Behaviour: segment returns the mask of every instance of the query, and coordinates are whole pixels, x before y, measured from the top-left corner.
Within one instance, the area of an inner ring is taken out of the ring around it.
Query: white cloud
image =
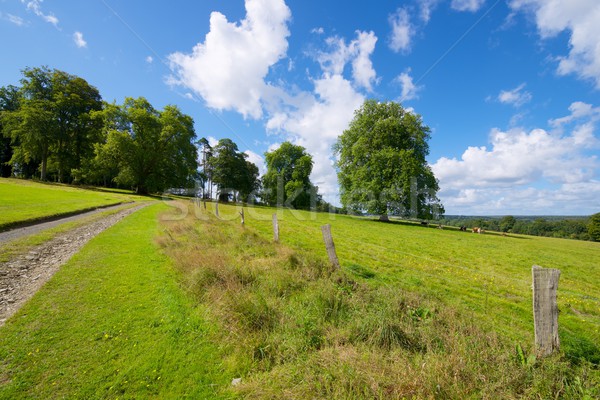
[[[428,23],[430,19],[431,15],[433,11],[437,6],[441,0],[420,0],[419,3],[420,11],[420,15],[421,19],[424,23]]]
[[[0,13],[0,19],[3,19],[15,25],[20,27],[25,25],[25,21],[21,17],[13,15],[9,13],[5,14],[1,12]]]
[[[253,163],[258,167],[260,175],[261,174],[262,175],[266,173],[266,169],[265,160],[262,156],[250,150],[247,150],[243,152],[248,156],[247,160]]]
[[[292,15],[283,0],[245,0],[246,17],[238,23],[229,22],[224,15],[218,12],[212,12],[210,19],[210,30],[203,43],[198,43],[189,54],[177,52],[168,56],[173,73],[169,83],[185,86],[200,95],[209,107],[221,110],[234,110],[247,117],[258,118],[262,116],[261,96],[268,89],[264,80],[269,72],[269,68],[285,57],[288,46],[287,38],[289,34],[287,23]]]
[[[458,11],[463,11],[476,12],[482,7],[486,0],[452,0],[451,8]]]
[[[583,118],[589,117],[592,122],[597,122],[600,118],[600,107],[594,107],[590,104],[582,102],[575,102],[570,105],[569,110],[571,114],[567,116],[555,119],[550,120],[550,125],[555,126],[559,126],[573,122]]]
[[[352,69],[352,74],[355,84],[370,91],[372,90],[372,85],[378,82],[377,75],[370,58],[375,48],[377,38],[373,32],[368,32],[356,31],[357,38],[352,40],[347,46],[343,38],[335,37],[326,38],[326,42],[332,51],[318,53],[317,60],[320,64],[323,71],[331,75],[342,75],[346,65],[351,61]]]
[[[314,28],[311,30],[311,34],[312,33],[320,35],[324,33],[324,28],[320,27],[316,28]]]
[[[394,52],[399,52],[406,53],[410,51],[412,39],[416,31],[410,21],[410,17],[408,11],[404,8],[398,8],[394,14],[390,15],[388,19],[392,29],[389,46]]]
[[[41,6],[44,0],[21,0],[21,3],[26,5],[27,9],[33,12],[37,16],[41,18],[45,21],[57,27],[59,22],[58,18],[51,13],[46,14],[42,11]]]
[[[570,35],[568,56],[558,57],[558,73],[564,75],[573,73],[584,79],[591,79],[595,81],[596,88],[600,89],[600,23],[600,3],[596,0],[579,0],[575,1],[553,0],[513,0],[509,5],[515,10],[526,10],[532,12],[535,16],[537,26],[540,36],[545,39],[557,36],[560,32],[568,31]]]
[[[154,60],[152,56],[150,56],[150,55],[145,58],[146,63],[151,64],[152,64]]]
[[[73,33],[73,40],[77,47],[80,48],[86,48],[87,46],[87,42],[84,40],[83,35],[81,32],[77,31]]]
[[[598,207],[598,200],[590,201],[590,194],[580,198],[575,197],[582,187],[589,187],[596,199],[600,197],[600,161],[588,150],[600,148],[600,141],[595,135],[596,123],[587,115],[580,117],[573,117],[572,122],[577,118],[577,125],[566,134],[538,129],[527,131],[521,128],[515,128],[505,132],[494,128],[490,135],[490,147],[468,147],[459,159],[442,157],[431,166],[442,187],[440,195],[449,213],[459,213],[463,211],[471,213],[513,213],[520,214],[543,213],[585,213],[593,207]]]
[[[413,81],[413,79],[410,75],[410,69],[408,69],[395,78],[395,82],[399,83],[401,86],[401,95],[399,101],[400,103],[414,99],[418,97],[418,92],[422,87],[416,85]]]
[[[523,83],[511,90],[504,90],[500,92],[497,98],[501,103],[508,104],[519,107],[531,101],[532,97],[531,93],[523,89],[527,86]]]

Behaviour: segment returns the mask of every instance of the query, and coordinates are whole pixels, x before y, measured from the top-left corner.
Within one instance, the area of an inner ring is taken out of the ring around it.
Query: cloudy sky
[[[583,215],[600,212],[600,4],[597,0],[375,0],[370,2],[278,0],[126,1],[0,0],[0,86],[18,83],[23,68],[45,65],[81,76],[99,89],[105,100],[121,102],[127,97],[145,96],[157,109],[173,103],[195,119],[197,135],[217,139],[229,137],[262,168],[264,153],[286,139],[305,146],[316,161],[311,178],[328,200],[338,204],[336,175],[332,163],[331,147],[365,99],[393,100],[421,115],[432,131],[428,160],[440,182],[440,195],[448,214],[555,214]]]

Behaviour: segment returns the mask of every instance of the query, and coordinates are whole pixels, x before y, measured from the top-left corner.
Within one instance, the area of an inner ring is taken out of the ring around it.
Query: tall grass
[[[226,354],[223,365],[231,375],[242,377],[242,384],[230,389],[231,395],[247,398],[342,398],[346,399],[381,398],[581,398],[598,395],[599,369],[583,359],[575,365],[563,353],[540,361],[530,356],[529,346],[516,347],[512,336],[497,331],[483,321],[468,307],[458,307],[456,301],[444,301],[441,288],[418,290],[418,284],[402,285],[393,277],[398,271],[390,271],[383,265],[355,256],[350,264],[342,254],[343,271],[334,271],[327,261],[318,235],[312,232],[313,221],[295,224],[284,217],[282,227],[283,244],[273,243],[270,238],[270,218],[253,218],[258,209],[246,213],[246,228],[232,217],[230,221],[219,219],[199,207],[184,219],[164,222],[164,234],[157,240],[180,271],[181,284],[209,311],[207,318],[218,328],[217,337]],[[336,238],[336,244],[343,254],[354,246],[354,255],[364,250]],[[348,217],[343,223],[359,227],[364,222]],[[220,207],[222,217],[236,214],[236,210]],[[391,225],[378,224],[373,230],[383,229],[386,238]],[[408,236],[415,228],[395,227]],[[406,272],[400,274],[404,279],[411,274]]]

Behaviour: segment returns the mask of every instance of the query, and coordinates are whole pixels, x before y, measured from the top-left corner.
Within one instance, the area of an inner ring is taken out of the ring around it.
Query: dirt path
[[[117,222],[148,204],[143,204],[138,206],[125,209],[119,212],[64,233],[60,234],[47,242],[34,248],[27,253],[22,254],[7,262],[0,264],[0,326],[4,325],[5,321],[11,316],[45,284],[61,266],[65,263],[85,244],[92,238]]]

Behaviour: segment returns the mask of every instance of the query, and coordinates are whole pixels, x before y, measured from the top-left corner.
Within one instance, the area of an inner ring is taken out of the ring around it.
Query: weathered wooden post
[[[215,203],[215,213],[218,218],[219,216],[219,204],[218,199]]]
[[[533,286],[533,309],[534,315],[535,345],[538,355],[543,356],[549,355],[558,350],[560,346],[558,332],[558,316],[557,293],[558,282],[560,274],[560,270],[556,269],[548,269],[535,265],[532,268]]]
[[[321,227],[324,241],[330,262],[332,263],[335,269],[340,269],[340,265],[337,256],[331,232],[331,224],[326,224]]]
[[[275,242],[279,242],[279,227],[276,213],[274,213],[272,217],[273,231],[274,236],[274,240]]]
[[[245,223],[244,215],[244,212],[243,207],[240,213],[239,213],[241,217],[241,223],[243,227]]]

